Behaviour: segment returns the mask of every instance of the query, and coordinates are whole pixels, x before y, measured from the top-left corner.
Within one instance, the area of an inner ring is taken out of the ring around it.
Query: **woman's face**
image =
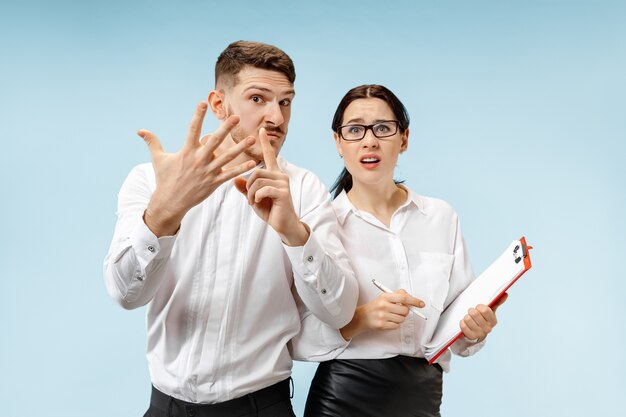
[[[352,174],[354,184],[359,183],[366,185],[384,184],[393,181],[393,175],[399,154],[408,148],[408,129],[402,134],[399,129],[393,136],[378,138],[372,133],[372,129],[367,130],[363,139],[356,141],[346,141],[336,133],[334,134],[337,150],[343,157],[346,168]],[[397,120],[389,105],[383,100],[376,98],[366,98],[355,100],[349,104],[343,115],[342,126],[355,124],[362,125],[372,125],[382,121]],[[377,134],[381,133],[380,129]]]

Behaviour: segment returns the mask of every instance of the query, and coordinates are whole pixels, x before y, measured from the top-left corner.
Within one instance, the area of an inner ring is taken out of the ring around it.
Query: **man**
[[[314,175],[276,156],[285,140],[294,96],[295,69],[289,56],[272,45],[239,41],[228,46],[219,57],[215,69],[216,88],[197,107],[182,148],[176,153],[165,153],[155,135],[146,129],[138,132],[151,151],[152,164],[139,165],[132,170],[119,192],[118,217],[113,240],[103,266],[107,291],[122,307],[130,309],[147,305],[148,359],[153,389],[148,416],[232,415],[293,416],[288,390],[292,363],[287,342],[300,331],[300,314],[311,313],[332,327],[341,328],[351,320],[358,296],[357,282],[335,231],[337,226],[326,189]],[[199,138],[203,119],[208,108],[222,123],[213,134]]]

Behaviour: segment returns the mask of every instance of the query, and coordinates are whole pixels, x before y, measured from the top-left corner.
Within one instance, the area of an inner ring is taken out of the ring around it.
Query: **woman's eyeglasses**
[[[337,129],[340,137],[347,141],[357,141],[364,138],[368,130],[371,130],[374,136],[379,139],[389,137],[394,135],[398,132],[399,121],[395,120],[391,120],[387,121],[382,121],[375,124],[367,125],[353,124],[341,126]]]

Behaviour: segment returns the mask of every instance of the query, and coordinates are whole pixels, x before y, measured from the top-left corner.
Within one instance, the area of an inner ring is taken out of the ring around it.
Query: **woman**
[[[442,311],[474,278],[460,231],[458,217],[451,207],[443,201],[415,194],[407,187],[392,180],[399,155],[408,149],[409,118],[404,106],[391,91],[380,85],[363,85],[350,90],[339,103],[332,124],[337,149],[346,165],[333,187],[334,197],[333,205],[341,226],[341,237],[359,280],[359,305],[351,322],[338,332],[325,326],[313,316],[304,318],[302,334],[294,342],[294,357],[322,362],[313,378],[304,417],[331,416],[438,416],[442,394],[442,370],[449,368],[450,352],[443,354],[435,365],[428,365],[423,353],[423,345],[429,341]],[[469,311],[459,326],[464,336],[450,348],[455,353],[466,357],[480,349],[486,336],[496,324],[495,309],[482,305]],[[371,283],[373,278],[392,289],[404,288],[391,293],[383,293]],[[409,312],[409,306],[417,307],[427,320]]]

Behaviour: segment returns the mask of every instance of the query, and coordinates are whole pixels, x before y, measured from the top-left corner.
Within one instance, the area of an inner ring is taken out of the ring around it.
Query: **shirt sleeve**
[[[298,294],[305,306],[320,320],[334,329],[338,329],[349,323],[353,316],[358,298],[358,285],[353,271],[338,234],[339,225],[331,206],[329,193],[320,181],[307,171],[298,184],[292,184],[292,194],[302,222],[309,226],[311,235],[303,247],[284,246],[293,268],[295,286]]]
[[[486,343],[486,339],[479,342],[468,341],[465,337],[461,336],[457,341],[450,346],[451,351],[455,354],[459,356],[465,357],[470,356],[481,350]]]
[[[452,228],[454,235],[451,241],[453,244],[453,253],[455,258],[452,269],[449,283],[449,290],[445,301],[444,308],[447,308],[450,303],[474,281],[475,277],[469,258],[468,252],[461,231],[458,215],[454,212],[453,220],[456,225]],[[485,345],[485,341],[477,342],[470,342],[463,337],[451,345],[451,351],[457,355],[465,357],[472,355],[479,351]]]
[[[157,238],[144,223],[143,214],[154,189],[154,174],[150,165],[139,165],[132,170],[121,187],[118,197],[117,218],[114,234],[109,250],[104,260],[103,271],[105,285],[110,296],[124,308],[129,309],[137,308],[146,304],[151,300],[160,286],[162,274],[167,266],[167,262],[176,238],[172,236]]]
[[[334,359],[343,352],[350,342],[345,340],[338,329],[330,327],[320,320],[303,305],[297,293],[293,295],[296,300],[301,311],[301,327],[300,332],[289,342],[289,348],[293,359],[301,361],[321,362]]]

